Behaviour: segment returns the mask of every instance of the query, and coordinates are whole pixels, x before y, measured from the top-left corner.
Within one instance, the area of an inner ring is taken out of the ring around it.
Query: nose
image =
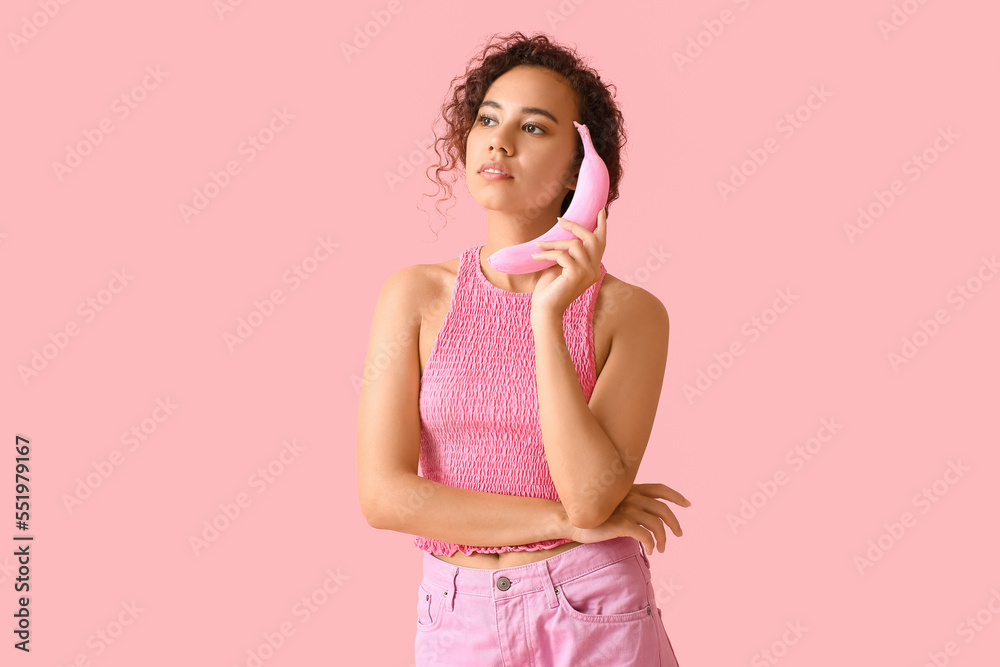
[[[502,150],[509,155],[510,151],[504,146],[506,146],[505,142],[502,142],[494,138],[490,143],[490,153],[492,154],[494,150],[500,150],[502,146]]]
[[[502,149],[507,155],[510,155],[510,150],[509,146],[511,142],[509,140],[502,129],[496,128],[494,132],[491,135],[489,140],[490,148],[490,153],[492,154],[494,150],[498,150]]]

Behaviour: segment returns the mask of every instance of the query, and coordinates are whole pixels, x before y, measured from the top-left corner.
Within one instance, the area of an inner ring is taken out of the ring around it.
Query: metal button
[[[510,580],[506,576],[501,576],[496,583],[498,590],[505,591],[509,589],[511,584]]]
[[[651,608],[648,606],[647,605],[646,612],[647,610],[647,615],[651,615]]]

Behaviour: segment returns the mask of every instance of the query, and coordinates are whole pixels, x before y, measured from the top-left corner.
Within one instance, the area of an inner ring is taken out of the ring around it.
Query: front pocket
[[[442,606],[443,590],[432,586],[426,583],[422,583],[418,588],[417,615],[417,628],[423,630],[427,630],[431,629],[440,623],[440,618],[443,612]]]
[[[591,572],[558,585],[557,596],[560,600],[560,604],[570,616],[593,622],[625,622],[645,619],[655,611],[649,601],[647,581],[636,555],[601,567]]]

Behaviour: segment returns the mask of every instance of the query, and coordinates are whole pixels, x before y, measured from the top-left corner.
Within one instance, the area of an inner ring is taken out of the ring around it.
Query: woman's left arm
[[[609,356],[595,385],[589,405],[585,399],[576,369],[569,354],[560,318],[538,317],[533,322],[539,416],[546,457],[554,485],[571,523],[579,528],[596,528],[610,516],[632,487],[652,429],[662,387],[668,347],[669,321],[666,309],[656,297],[634,286],[625,286],[637,293],[623,302],[616,319]]]
[[[657,298],[643,289],[625,284],[624,298],[615,298],[610,312],[618,311],[611,324],[611,348],[588,405],[566,343],[561,318],[569,304],[596,282],[606,242],[606,211],[602,209],[594,232],[570,220],[559,223],[573,232],[576,239],[541,242],[536,257],[555,260],[558,265],[545,270],[533,291],[531,319],[535,345],[536,378],[540,423],[546,458],[555,488],[571,523],[580,528],[595,528],[608,519],[632,487],[652,429],[662,387],[668,347],[669,321],[666,309]]]

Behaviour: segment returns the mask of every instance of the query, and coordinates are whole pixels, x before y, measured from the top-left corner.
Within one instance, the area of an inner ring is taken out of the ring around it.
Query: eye
[[[526,123],[523,127],[531,127],[540,131],[536,132],[529,132],[534,135],[544,134],[544,130],[543,130],[538,126],[533,123]],[[481,124],[485,120],[489,120],[495,122],[497,121],[493,118],[485,114],[479,114],[477,121]]]

